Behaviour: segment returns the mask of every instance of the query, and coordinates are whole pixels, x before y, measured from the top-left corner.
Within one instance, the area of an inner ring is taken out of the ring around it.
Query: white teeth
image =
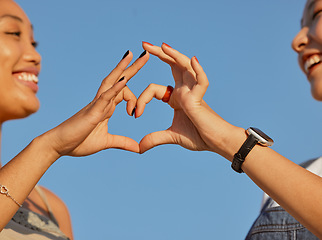
[[[322,60],[322,59],[321,55],[319,55],[315,54],[317,55],[313,55],[306,60],[304,64],[304,68],[306,73],[308,73],[309,69],[314,65],[321,62]]]
[[[31,73],[28,73],[24,72],[18,75],[18,77],[19,80],[27,81],[31,82],[38,83],[38,77],[35,75]]]

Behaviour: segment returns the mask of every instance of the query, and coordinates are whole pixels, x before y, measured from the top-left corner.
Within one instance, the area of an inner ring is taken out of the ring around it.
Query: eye
[[[319,10],[315,12],[314,13],[312,17],[312,21],[313,20],[322,12],[322,10]]]
[[[38,42],[34,41],[31,43],[34,48],[38,48],[36,47],[40,44]]]
[[[5,33],[9,35],[13,35],[19,37],[20,37],[21,33],[20,31],[15,31],[17,32],[7,32]]]

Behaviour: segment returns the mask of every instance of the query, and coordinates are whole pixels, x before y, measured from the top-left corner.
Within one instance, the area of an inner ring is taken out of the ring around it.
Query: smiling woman
[[[1,66],[0,79],[2,100],[0,104],[1,109],[3,109],[0,114],[0,118],[1,122],[11,119],[24,117],[38,110],[39,106],[39,102],[35,94],[38,89],[37,83],[38,81],[37,77],[40,70],[41,57],[35,49],[35,42],[33,38],[33,34],[32,27],[27,17],[21,9],[16,7],[14,2],[10,1],[1,1],[1,5],[5,5],[1,8],[0,21],[0,27],[1,33],[0,44],[0,60]]]
[[[221,155],[231,162],[231,166],[234,171],[247,174],[261,189],[271,197],[267,196],[261,214],[254,224],[246,238],[248,240],[280,239],[322,239],[322,178],[322,157],[316,158],[312,161],[307,162],[301,167],[268,147],[272,145],[273,140],[257,128],[250,127],[246,129],[233,125],[226,121],[207,105],[203,99],[209,84],[207,76],[203,70],[196,57],[189,58],[168,45],[163,43],[160,48],[144,41],[143,48],[160,59],[171,67],[175,85],[173,91],[167,95],[167,102],[174,112],[172,124],[168,129],[151,133],[145,136],[140,143],[142,153],[161,144],[177,144],[188,149],[198,151],[207,150]],[[304,10],[301,29],[292,42],[293,49],[298,54],[299,64],[306,75],[311,86],[312,96],[317,100],[322,101],[322,67],[321,63],[322,47],[322,0],[308,0]],[[144,111],[145,107],[153,98],[162,99],[163,94],[167,91],[167,87],[161,85],[151,84],[138,98],[136,114],[140,116]],[[247,105],[246,111],[254,111]],[[234,204],[240,206],[238,198]]]
[[[73,239],[71,223],[68,211],[65,205],[57,196],[47,189],[36,185],[40,178],[55,161],[63,155],[78,156],[85,156],[109,148],[119,148],[139,153],[139,144],[131,139],[126,137],[108,134],[108,120],[112,115],[116,106],[123,100],[127,101],[127,111],[130,116],[136,104],[136,98],[126,85],[127,81],[136,74],[149,58],[149,54],[145,52],[128,68],[133,56],[129,50],[116,67],[103,81],[93,101],[75,115],[60,125],[35,139],[20,153],[0,169],[0,210],[1,214],[0,225],[0,239]],[[41,57],[36,50],[36,44],[33,34],[33,28],[28,18],[22,9],[12,0],[0,0],[0,125],[9,120],[23,118],[37,111],[39,107],[39,101],[36,95],[38,91],[38,77],[41,67]]]
[[[306,75],[310,83],[311,87],[311,91],[314,98],[322,102],[322,76],[320,68],[321,68],[322,40],[322,0],[308,0],[305,9],[303,13],[303,17],[301,23],[302,28],[298,34],[294,39],[292,45],[293,49],[298,53],[298,58],[299,64],[301,68]]]

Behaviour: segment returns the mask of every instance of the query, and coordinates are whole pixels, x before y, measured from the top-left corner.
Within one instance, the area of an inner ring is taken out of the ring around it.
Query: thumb
[[[139,153],[140,151],[138,143],[134,140],[128,137],[116,135],[110,135],[110,137],[112,140],[108,147],[108,148],[112,148],[121,149],[133,152]]]
[[[164,131],[159,131],[151,133],[147,135],[142,138],[139,144],[140,148],[140,153],[143,153],[157,146],[165,144],[175,144],[175,142],[170,130],[162,130]]]

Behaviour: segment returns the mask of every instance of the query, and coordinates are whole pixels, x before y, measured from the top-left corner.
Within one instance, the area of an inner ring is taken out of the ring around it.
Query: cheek
[[[318,39],[320,44],[321,43],[322,45],[322,19],[321,17],[319,21],[318,21],[313,29],[313,36],[317,37],[316,38],[317,41]]]
[[[9,44],[5,42],[0,40],[0,97],[1,101],[0,106],[0,121],[21,118],[25,117],[37,111],[39,107],[39,103],[38,99],[34,93],[28,89],[27,90],[24,86],[20,86],[13,77],[12,72],[16,69],[21,58],[21,51],[20,47],[14,44]]]
[[[6,93],[3,91],[8,91],[17,85],[15,83],[13,80],[12,73],[15,69],[17,64],[21,58],[21,54],[20,47],[15,44],[9,44],[8,42],[0,40],[0,84],[1,88],[0,92],[1,96]]]
[[[22,56],[22,50],[20,45],[15,43],[15,42],[4,41],[0,39],[0,64],[2,65],[4,64],[5,66],[13,68],[16,63],[18,63]]]

